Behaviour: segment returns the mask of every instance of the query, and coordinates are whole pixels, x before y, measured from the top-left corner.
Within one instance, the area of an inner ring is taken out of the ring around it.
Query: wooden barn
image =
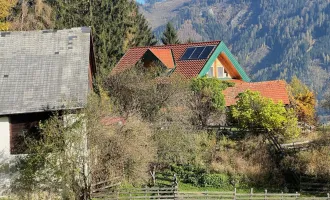
[[[48,119],[54,111],[73,110],[77,110],[83,108],[86,104],[89,91],[92,90],[92,81],[95,68],[91,35],[91,29],[88,27],[82,27],[63,30],[36,31],[22,32],[0,32],[0,151],[3,158],[9,158],[13,155],[26,153],[23,140],[27,133],[34,134],[33,137],[38,137],[38,125],[40,120]]]

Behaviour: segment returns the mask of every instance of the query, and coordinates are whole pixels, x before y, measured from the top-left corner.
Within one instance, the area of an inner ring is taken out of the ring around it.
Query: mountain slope
[[[223,40],[231,49],[241,63],[255,81],[261,80],[282,79],[290,80],[292,76],[296,75],[314,90],[320,99],[330,83],[330,0],[275,0],[169,0],[150,4],[145,4],[140,8],[153,27],[155,34],[159,36],[163,30],[164,23],[171,20],[178,30],[182,41],[191,38],[195,40]]]

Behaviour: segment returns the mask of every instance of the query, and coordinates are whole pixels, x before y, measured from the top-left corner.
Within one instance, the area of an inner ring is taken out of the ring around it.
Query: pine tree
[[[194,43],[195,41],[191,38],[189,37],[186,42],[186,43],[191,44],[189,43]]]
[[[175,29],[173,25],[169,22],[168,22],[166,26],[166,28],[164,32],[163,33],[163,37],[161,38],[162,42],[164,45],[173,44],[178,44],[181,42],[178,39],[176,30]]]
[[[70,0],[57,0],[52,3],[56,13],[56,20],[55,25],[57,29],[85,26],[90,26],[92,29],[95,55],[98,69],[101,74],[106,75],[116,64],[129,47],[153,45],[156,43],[151,30],[148,25],[144,17],[138,12],[138,8],[135,1],[125,0],[104,0],[92,1]]]

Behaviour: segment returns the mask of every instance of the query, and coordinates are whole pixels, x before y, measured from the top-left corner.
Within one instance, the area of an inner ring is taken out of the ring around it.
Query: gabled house
[[[24,145],[22,146],[24,134],[31,131],[36,131],[39,121],[47,119],[50,117],[53,111],[73,110],[78,110],[84,107],[87,103],[87,97],[92,88],[93,75],[95,71],[95,66],[93,52],[93,47],[91,37],[91,29],[88,27],[83,27],[64,30],[30,31],[28,32],[0,32],[0,153],[4,156],[9,157],[12,155],[24,153]]]
[[[179,44],[162,46],[142,47],[138,47],[129,49],[116,66],[111,73],[117,73],[135,65],[137,62],[142,61],[147,68],[154,61],[160,62],[170,73],[178,73],[187,78],[191,78],[206,75],[212,77],[216,77],[220,79],[229,80],[229,79],[242,80],[246,82],[250,82],[250,79],[234,57],[224,43],[220,41],[215,41],[211,42],[207,42],[184,44]]]
[[[270,98],[276,102],[280,101],[285,104],[290,104],[289,97],[287,90],[285,81],[277,81],[251,82],[251,80],[227,47],[222,41],[213,41],[209,42],[205,42],[184,44],[167,45],[163,46],[139,47],[129,49],[112,71],[113,74],[118,73],[136,65],[138,62],[142,62],[145,67],[150,67],[154,61],[165,69],[167,75],[174,73],[180,74],[187,78],[202,77],[202,76],[215,77],[222,80],[226,80],[234,82],[236,86],[228,88],[223,92],[225,96],[226,106],[230,106],[236,103],[238,94],[247,90],[258,91],[260,92],[262,96]]]

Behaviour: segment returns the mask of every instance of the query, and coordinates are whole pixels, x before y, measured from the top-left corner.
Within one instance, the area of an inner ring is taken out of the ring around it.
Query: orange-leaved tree
[[[6,18],[10,15],[12,7],[15,5],[16,1],[17,0],[0,0],[0,31],[4,31],[8,30],[10,25],[6,20]]]
[[[295,110],[296,110],[297,116],[300,122],[303,122],[311,125],[315,124],[316,120],[315,119],[315,112],[316,100],[314,92],[312,91],[303,83],[295,76],[294,76],[291,81],[289,85],[290,97],[291,103]]]

